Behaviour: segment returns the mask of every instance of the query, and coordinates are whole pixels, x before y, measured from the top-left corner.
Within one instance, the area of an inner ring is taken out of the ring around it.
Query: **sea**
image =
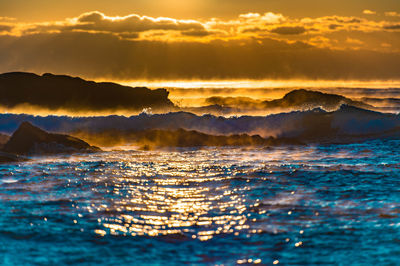
[[[119,149],[90,154],[61,155],[41,157],[32,157],[31,161],[0,165],[0,264],[5,265],[265,265],[400,265],[400,140],[377,139],[351,144],[329,144],[270,147],[224,147],[176,148],[147,151],[132,149]]]

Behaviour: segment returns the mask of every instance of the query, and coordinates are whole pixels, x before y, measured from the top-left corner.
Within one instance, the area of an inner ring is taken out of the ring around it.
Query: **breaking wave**
[[[265,116],[251,116],[229,117],[206,115],[201,116],[186,112],[174,112],[162,114],[154,114],[144,113],[130,117],[120,116],[85,117],[55,116],[35,116],[23,114],[0,114],[0,132],[11,134],[21,122],[28,121],[35,125],[52,132],[73,134],[78,132],[92,134],[98,134],[106,132],[137,132],[147,130],[164,130],[168,131],[180,129],[214,135],[226,135],[238,134],[259,135],[264,138],[272,137],[279,138],[292,138],[306,143],[317,142],[349,142],[380,138],[400,139],[400,115],[376,112],[346,105],[342,105],[338,110],[330,112],[317,108],[307,111],[296,111]]]

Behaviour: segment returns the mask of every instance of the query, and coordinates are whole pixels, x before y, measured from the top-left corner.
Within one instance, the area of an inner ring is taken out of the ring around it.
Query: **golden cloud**
[[[231,20],[223,20],[216,18],[202,21],[198,20],[181,20],[172,18],[160,17],[156,18],[134,14],[123,16],[109,16],[97,11],[83,13],[79,16],[62,21],[39,23],[20,23],[9,20],[0,24],[0,34],[18,36],[33,34],[73,32],[103,33],[117,36],[122,39],[129,40],[186,41],[209,42],[213,40],[232,40],[254,38],[263,38],[267,37],[289,42],[302,41],[309,43],[313,39],[319,36],[326,38],[333,32],[338,32],[351,38],[351,32],[357,32],[378,33],[398,30],[398,23],[387,21],[375,21],[357,17],[331,16],[312,18],[293,19],[277,13],[268,12],[263,14],[257,13],[248,13],[239,15],[237,19]],[[331,49],[343,49],[337,41],[338,46],[334,46],[335,42],[333,40]],[[396,12],[387,12],[387,16],[396,16]],[[364,10],[364,13],[372,14],[370,10]],[[379,49],[380,45],[376,45],[375,49]]]
[[[389,11],[391,12],[385,12],[385,16],[392,17],[400,17],[400,13],[393,11]]]
[[[40,23],[21,23],[17,21],[0,21],[0,49],[8,52],[0,57],[0,70],[56,71],[60,73],[82,73],[89,77],[106,77],[122,79],[133,78],[163,78],[170,79],[195,77],[200,79],[205,78],[286,78],[290,77],[331,78],[367,78],[392,77],[398,74],[400,50],[399,22],[394,19],[378,21],[352,16],[329,16],[313,18],[292,18],[276,13],[247,13],[230,20],[214,18],[205,20],[184,20],[161,17],[151,17],[134,14],[126,16],[108,16],[98,11],[94,11],[60,21]]]
[[[370,15],[375,15],[376,13],[376,12],[371,10],[365,9],[367,10],[363,10],[363,14]]]

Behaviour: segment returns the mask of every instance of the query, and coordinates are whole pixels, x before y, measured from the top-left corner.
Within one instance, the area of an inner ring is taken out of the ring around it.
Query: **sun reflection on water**
[[[103,236],[107,234],[116,235],[145,235],[152,236],[173,235],[198,239],[202,241],[211,239],[214,235],[238,232],[249,229],[245,212],[249,207],[242,191],[250,190],[248,186],[233,188],[227,185],[216,187],[208,185],[214,183],[228,180],[233,177],[221,175],[231,170],[204,165],[188,164],[186,160],[172,160],[169,156],[151,163],[136,161],[130,161],[124,164],[124,176],[116,178],[98,178],[97,182],[104,182],[104,187],[109,188],[111,195],[107,203],[87,207],[90,209],[94,208],[98,213],[105,213],[100,222],[101,228],[95,230],[96,234]],[[209,168],[209,171],[204,171],[204,168]],[[93,190],[99,190],[98,185]]]
[[[233,149],[212,149],[173,151],[124,151],[101,154],[102,160],[95,163],[84,157],[72,157],[76,161],[86,160],[88,162],[73,168],[77,175],[81,172],[93,195],[87,200],[72,205],[75,209],[95,215],[98,225],[92,232],[100,237],[109,236],[132,236],[167,237],[177,239],[196,239],[202,241],[210,240],[218,235],[228,234],[236,236],[242,235],[249,237],[253,234],[261,234],[266,232],[274,234],[290,231],[296,226],[302,234],[308,226],[307,221],[317,222],[322,219],[317,211],[310,213],[293,223],[289,221],[298,217],[296,208],[300,208],[306,202],[316,201],[313,194],[298,186],[295,190],[285,188],[287,173],[296,173],[297,169],[317,172],[321,170],[332,171],[354,169],[354,163],[340,163],[341,160],[368,158],[369,153],[354,153],[349,150],[335,150],[335,157],[340,164],[333,164],[326,160],[313,162],[324,152],[323,147],[310,147],[297,150],[285,147],[268,150],[257,150],[237,148]],[[262,191],[257,195],[257,187],[264,187],[270,181],[273,190],[275,184],[280,192],[269,195]],[[302,237],[298,237],[292,245],[297,248],[303,245]],[[290,217],[287,223],[281,223],[276,215]],[[365,165],[358,170],[369,171]],[[284,177],[279,174],[283,169]]]

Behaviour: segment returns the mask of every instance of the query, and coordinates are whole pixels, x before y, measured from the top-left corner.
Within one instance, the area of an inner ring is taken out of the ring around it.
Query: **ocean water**
[[[362,143],[339,145],[321,145],[267,148],[222,148],[180,149],[156,151],[112,151],[87,155],[36,157],[30,162],[0,165],[0,265],[179,265],[183,264],[212,265],[256,264],[263,265],[308,265],[322,264],[345,265],[399,265],[400,259],[400,140],[376,140]]]

